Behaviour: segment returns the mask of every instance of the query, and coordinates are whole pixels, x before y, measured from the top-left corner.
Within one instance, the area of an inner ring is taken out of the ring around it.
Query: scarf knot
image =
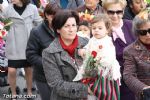
[[[71,43],[68,47],[61,38],[59,35],[59,40],[61,45],[64,50],[68,52],[69,55],[73,58],[74,58],[75,50],[77,48],[78,44],[78,38],[77,34],[75,38],[72,43],[72,45]]]
[[[112,32],[114,42],[117,38],[120,38],[125,44],[126,42],[125,37],[123,31],[122,32],[123,21],[121,19],[120,24],[120,26],[116,28],[117,27],[112,27]]]

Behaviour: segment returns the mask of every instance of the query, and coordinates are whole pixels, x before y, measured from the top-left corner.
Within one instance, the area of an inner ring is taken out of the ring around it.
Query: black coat
[[[123,19],[133,20],[135,16],[135,15],[132,11],[130,7],[127,6],[125,9]]]
[[[32,30],[30,34],[30,36],[27,44],[26,55],[28,62],[32,65],[34,70],[33,71],[33,77],[36,81],[45,82],[46,82],[46,81],[43,69],[42,62],[42,53],[43,49],[47,48],[57,35],[50,29],[48,27],[48,23],[46,21],[42,21],[44,22],[42,23],[37,27],[33,29]]]

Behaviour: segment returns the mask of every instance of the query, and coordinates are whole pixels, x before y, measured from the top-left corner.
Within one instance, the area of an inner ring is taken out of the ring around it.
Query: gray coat
[[[81,83],[77,82],[72,82],[77,73],[77,69],[82,63],[82,58],[75,53],[75,64],[74,62],[68,54],[61,46],[57,37],[50,45],[48,48],[43,51],[42,56],[44,73],[48,83],[49,87],[51,87],[52,90],[51,95],[51,99],[49,100],[81,100],[81,98],[86,98],[88,93],[87,86]],[[77,52],[77,49],[83,47],[86,43],[85,39],[81,38],[79,38],[79,43],[77,48],[75,52]]]
[[[33,27],[33,26],[38,24],[41,23],[42,20],[38,13],[38,11],[35,5],[31,4],[28,4],[23,13],[21,16],[17,13],[13,7],[13,6],[11,3],[7,8],[3,10],[3,13],[6,18],[10,18],[12,20],[13,24],[12,24],[7,37],[6,38],[6,57],[10,60],[15,60],[26,59],[25,52],[28,39],[30,35],[30,31]]]
[[[124,54],[124,61],[125,59],[124,66],[124,70],[123,77],[125,82],[129,88],[129,89],[133,91],[138,98],[138,100],[141,100],[139,99],[140,93],[141,93],[143,88],[147,86],[150,86],[150,51],[147,50],[139,40],[136,41],[126,48],[125,47]]]
[[[69,9],[75,9],[80,6],[84,5],[84,0],[68,0],[68,4],[66,8]],[[52,3],[56,3],[59,4],[59,5],[61,8],[60,4],[60,0],[46,0]]]

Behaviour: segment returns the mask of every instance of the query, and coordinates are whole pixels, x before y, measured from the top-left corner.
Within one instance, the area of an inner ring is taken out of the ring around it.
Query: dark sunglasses
[[[115,11],[111,10],[107,10],[107,14],[114,15],[116,12],[117,15],[122,14],[123,14],[123,10],[119,10]]]
[[[150,28],[146,30],[137,30],[137,33],[142,36],[147,35],[148,32],[150,35]]]

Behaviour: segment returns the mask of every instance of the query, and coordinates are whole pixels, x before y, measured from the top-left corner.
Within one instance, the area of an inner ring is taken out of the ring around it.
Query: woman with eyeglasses
[[[130,44],[134,41],[135,41],[135,37],[132,32],[131,27],[132,29],[132,23],[131,21],[122,19],[124,12],[124,10],[126,6],[127,5],[126,0],[103,0],[102,3],[102,5],[104,9],[105,13],[107,13],[110,19],[111,19],[112,25],[112,34],[111,34],[114,45],[116,49],[116,57],[121,67],[121,74],[123,74],[124,67],[123,64],[124,63],[123,56],[123,52],[124,48]],[[133,94],[128,88],[125,84],[123,80],[124,79],[121,79],[120,94],[120,100],[134,100],[134,96]]]
[[[143,12],[139,13],[134,19],[133,22],[133,30],[134,32],[137,36],[137,40],[133,43],[127,47],[125,48],[124,52],[124,56],[123,56],[125,61],[124,64],[124,72],[123,74],[125,82],[131,91],[133,91],[136,96],[136,100],[150,100],[150,12],[148,15],[148,11],[144,11],[144,15]]]

